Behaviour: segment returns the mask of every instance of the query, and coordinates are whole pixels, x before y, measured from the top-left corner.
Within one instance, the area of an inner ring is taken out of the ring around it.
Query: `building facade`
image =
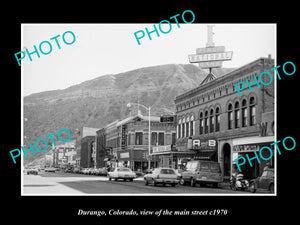
[[[150,156],[149,153],[149,144],[148,140],[149,118],[138,113],[137,115],[128,117],[122,120],[118,120],[110,124],[105,127],[106,139],[106,148],[111,151],[106,154],[112,155],[116,162],[120,165],[128,166],[129,167],[136,171],[145,171],[148,167],[148,160],[150,159],[150,167],[157,167],[161,162],[162,158],[155,154],[153,148],[157,147],[170,148],[172,144],[175,144],[176,136],[176,128],[175,123],[160,123],[160,117],[154,116],[150,116],[150,130],[151,134],[150,136],[151,140],[150,145]]]
[[[213,74],[209,74],[198,87],[175,98],[177,117],[177,141],[176,143],[178,151],[188,151],[193,152],[195,157],[217,161],[220,163],[223,175],[226,178],[237,170],[234,159],[248,153],[249,157],[254,154],[254,151],[259,151],[260,147],[274,142],[274,114],[274,82],[266,86],[260,84],[260,89],[255,81],[254,75],[259,79],[259,76],[262,72],[267,71],[274,67],[274,60],[269,57],[267,58],[260,58],[231,72],[220,77],[217,77]],[[260,164],[256,161],[252,159],[253,165],[245,165],[242,167],[245,178],[253,178],[260,175],[267,161],[262,161]],[[247,87],[241,91],[241,98],[238,94],[234,84],[241,82],[246,82],[246,78],[250,82],[252,91]],[[262,76],[263,83],[268,83],[270,79],[268,76]],[[271,158],[269,164],[274,164]],[[271,72],[275,81],[273,70]],[[268,132],[263,132],[266,128]]]
[[[52,149],[50,155],[51,153],[52,160],[49,159],[49,156],[47,156],[49,161],[50,162],[46,165],[48,166],[52,166],[58,168],[65,168],[69,166],[75,166],[76,164],[76,155],[75,144],[75,140],[72,140],[68,142],[63,144],[57,145],[54,147]]]
[[[91,161],[92,160],[91,157],[94,156],[94,158],[96,154],[92,154],[88,152],[88,147],[89,149],[91,144],[91,143],[89,140],[94,138],[94,143],[95,141],[96,132],[98,129],[99,128],[82,127],[82,128],[77,130],[76,137],[75,145],[76,155],[76,166],[78,167],[82,167],[81,158],[83,155],[85,162],[82,163],[85,165],[87,165],[87,160]],[[91,137],[87,139],[83,139],[88,136],[92,136]],[[82,153],[82,146],[84,146],[84,150]],[[90,152],[91,150],[91,149],[89,150]],[[89,159],[86,158],[89,157]]]

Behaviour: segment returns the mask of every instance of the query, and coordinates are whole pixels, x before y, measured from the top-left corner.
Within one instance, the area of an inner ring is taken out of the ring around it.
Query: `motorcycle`
[[[230,187],[231,189],[236,191],[239,190],[245,191],[246,190],[249,188],[249,183],[245,178],[244,180],[244,175],[240,173],[236,175],[233,174],[230,179]]]

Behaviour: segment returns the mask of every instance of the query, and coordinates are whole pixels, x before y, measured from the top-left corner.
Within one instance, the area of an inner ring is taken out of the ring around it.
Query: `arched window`
[[[247,111],[248,113],[247,108],[247,102],[245,98],[242,102],[242,127],[246,127],[247,125],[247,113],[248,115]]]
[[[209,117],[210,123],[210,132],[214,132],[214,122],[215,124],[214,119],[214,112],[212,108],[210,111],[210,119]]]
[[[228,129],[232,129],[233,127],[233,110],[232,112],[233,108],[232,110],[232,104],[229,104],[228,107]]]
[[[189,131],[189,124],[190,126],[189,122],[190,120],[188,116],[186,119],[186,137],[189,137],[190,136]]]
[[[183,118],[182,123],[182,137],[185,137],[185,118]]]
[[[215,130],[216,132],[220,131],[220,109],[218,106],[215,111],[215,122],[216,126],[215,124]]]
[[[192,115],[190,119],[190,136],[193,136],[194,134],[195,127],[193,126],[195,126],[194,115]]]
[[[250,119],[250,126],[252,126],[256,124],[256,113],[255,98],[253,97],[251,97],[249,103]]]
[[[201,112],[200,115],[199,119],[200,117],[200,124],[199,131],[200,135],[203,134],[203,129],[204,131],[203,127],[204,129],[204,121],[203,116],[203,112]]]
[[[208,111],[205,111],[204,126],[204,132],[205,134],[208,133]]]
[[[239,128],[240,118],[240,111],[239,102],[236,102],[235,105],[234,113],[235,115],[235,128]]]
[[[178,122],[177,134],[177,138],[181,138],[181,122],[182,124],[181,117]]]

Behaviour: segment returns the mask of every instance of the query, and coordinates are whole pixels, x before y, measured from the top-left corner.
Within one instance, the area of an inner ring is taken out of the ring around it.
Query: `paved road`
[[[136,178],[133,182],[120,180],[116,181],[108,181],[108,177],[103,177],[77,174],[61,173],[43,173],[45,174],[33,175],[23,175],[24,180],[23,183],[24,187],[23,194],[27,194],[66,195],[104,194],[137,194],[146,195],[150,194],[165,195],[171,194],[175,195],[186,194],[192,195],[199,194],[252,194],[248,192],[241,192],[229,190],[226,186],[222,185],[218,188],[208,187],[194,187],[177,185],[176,187],[166,186],[151,186],[153,185],[146,186],[141,178]]]

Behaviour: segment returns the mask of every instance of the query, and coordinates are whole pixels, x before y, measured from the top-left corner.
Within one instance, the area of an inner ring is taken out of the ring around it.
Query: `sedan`
[[[250,190],[252,193],[256,192],[257,189],[262,189],[270,191],[272,193],[274,193],[274,169],[269,168],[269,169],[264,170],[261,176],[257,178],[250,181]]]
[[[125,167],[118,167],[116,168],[111,172],[108,172],[108,173],[107,177],[108,175],[109,180],[113,179],[117,180],[118,179],[123,179],[124,181],[126,180],[133,181],[134,178],[136,178],[136,174],[130,169]]]
[[[150,172],[151,173],[144,175],[145,185],[152,184],[155,186],[158,184],[162,184],[164,186],[167,184],[169,184],[175,187],[175,185],[179,183],[179,177],[175,170],[171,168],[157,168]]]

